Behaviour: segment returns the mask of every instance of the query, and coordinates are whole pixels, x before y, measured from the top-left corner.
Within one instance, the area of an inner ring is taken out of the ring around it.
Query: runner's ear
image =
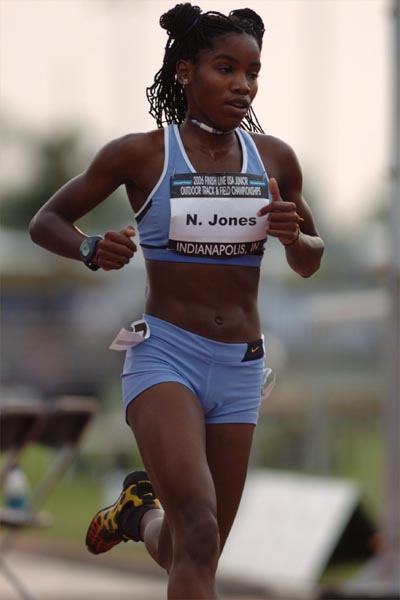
[[[184,86],[190,83],[191,81],[193,67],[193,63],[188,60],[180,59],[176,65],[176,75],[179,82]]]

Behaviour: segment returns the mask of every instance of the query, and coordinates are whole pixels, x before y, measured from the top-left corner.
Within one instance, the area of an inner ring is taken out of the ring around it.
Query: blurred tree
[[[3,195],[2,204],[2,226],[20,229],[26,229],[33,215],[56,190],[77,173],[75,163],[79,145],[79,136],[77,132],[72,131],[54,134],[39,139],[30,135],[25,137],[25,142],[29,147],[24,149],[28,156],[31,155],[33,161],[37,166],[30,181],[21,178],[9,187],[8,191]]]
[[[62,131],[55,131],[42,137],[34,136],[27,133],[19,143],[24,143],[24,153],[30,163],[30,169],[34,169],[30,178],[19,177],[8,186],[8,190],[3,195],[1,205],[1,222],[4,227],[16,229],[27,229],[31,219],[38,209],[63,185],[69,180],[85,169],[89,161],[88,156],[89,152],[82,149],[81,135],[75,128]],[[123,194],[117,192],[111,196],[121,205],[117,211],[114,203],[104,203],[83,220],[85,225],[99,229],[118,227],[132,222],[132,214],[125,199],[125,209],[121,201]],[[19,171],[24,168],[23,163]]]

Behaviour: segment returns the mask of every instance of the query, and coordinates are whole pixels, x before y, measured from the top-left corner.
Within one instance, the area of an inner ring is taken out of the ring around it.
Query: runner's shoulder
[[[89,171],[99,169],[103,171],[114,172],[120,180],[128,181],[131,177],[133,172],[141,168],[150,161],[155,159],[159,154],[164,152],[164,138],[162,129],[158,129],[143,133],[130,133],[114,139],[103,146],[97,154],[89,168]]]
[[[274,158],[282,160],[286,160],[290,158],[295,156],[294,150],[288,143],[281,139],[272,135],[266,134],[252,133],[250,134],[254,141],[262,157],[265,153],[270,156],[274,156]]]

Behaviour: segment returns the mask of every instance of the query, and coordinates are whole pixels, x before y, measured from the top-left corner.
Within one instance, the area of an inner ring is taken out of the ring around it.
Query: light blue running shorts
[[[150,337],[137,345],[127,349],[122,378],[123,405],[126,413],[128,405],[142,392],[151,387],[164,382],[177,382],[189,388],[201,402],[207,424],[224,423],[247,423],[256,424],[262,397],[262,390],[265,372],[264,363],[264,347],[263,338],[249,343],[224,343],[197,335],[151,315],[143,315],[150,328]]]

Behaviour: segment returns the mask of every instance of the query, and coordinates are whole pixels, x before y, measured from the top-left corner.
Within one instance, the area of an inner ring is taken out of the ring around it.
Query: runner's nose
[[[241,94],[241,95],[245,95],[249,93],[250,89],[250,87],[248,79],[246,75],[247,74],[241,74],[239,73],[234,79],[232,87],[234,91]]]

